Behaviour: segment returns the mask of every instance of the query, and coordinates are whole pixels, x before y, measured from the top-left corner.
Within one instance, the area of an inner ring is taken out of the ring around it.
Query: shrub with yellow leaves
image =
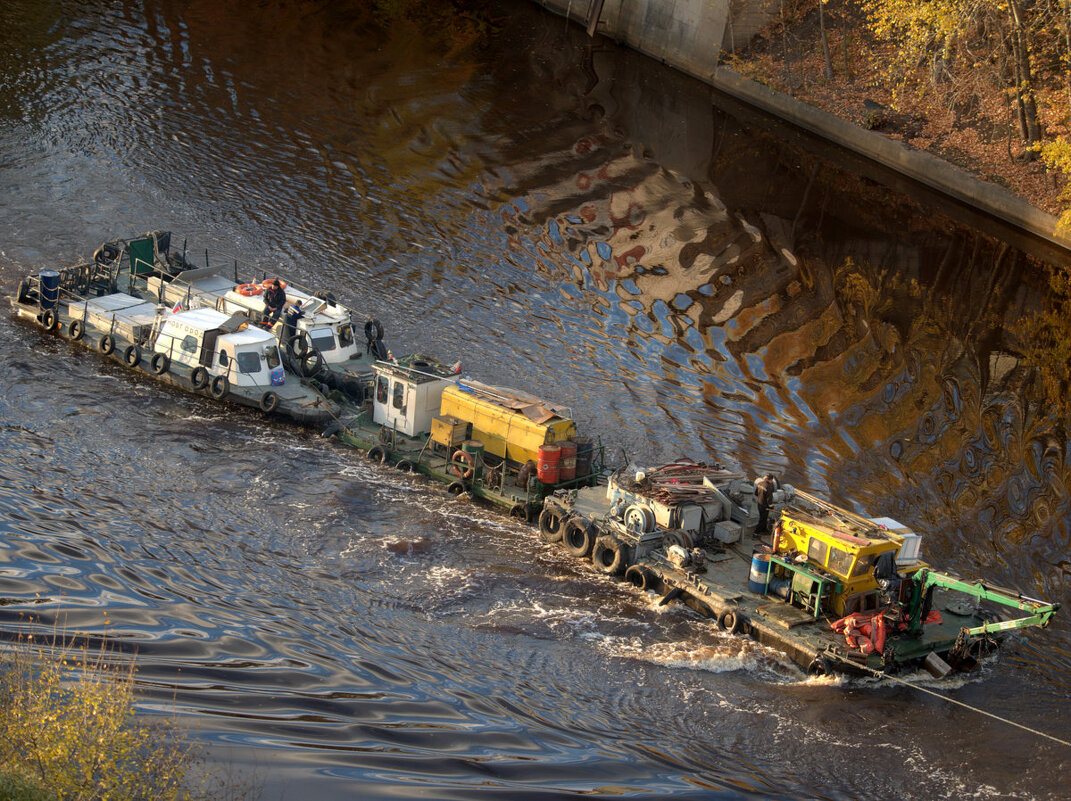
[[[174,801],[204,797],[203,788],[190,787],[191,768],[199,761],[194,747],[186,743],[171,724],[139,719],[134,712],[134,666],[131,660],[121,660],[104,648],[95,653],[56,640],[38,649],[29,637],[13,647],[0,664],[0,797],[26,801],[53,799],[88,801]]]

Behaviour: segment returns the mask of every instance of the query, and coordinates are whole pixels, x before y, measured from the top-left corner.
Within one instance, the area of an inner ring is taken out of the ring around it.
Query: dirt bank
[[[817,1],[802,3],[785,0],[773,22],[744,48],[723,52],[723,62],[743,75],[842,118],[941,157],[980,178],[1001,185],[1042,210],[1059,215],[1063,210],[1059,198],[1065,182],[1064,176],[1046,170],[1040,160],[1031,160],[1018,135],[1006,90],[979,75],[972,80],[931,81],[909,97],[896,101],[882,69],[892,58],[887,46],[876,43],[868,34],[860,8],[853,0],[832,0],[822,8],[833,79],[827,77]],[[1066,85],[1036,85],[1039,111],[1047,140],[1068,132],[1068,98]]]

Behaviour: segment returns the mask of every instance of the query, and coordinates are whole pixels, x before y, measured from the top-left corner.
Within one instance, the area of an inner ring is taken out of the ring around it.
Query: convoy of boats
[[[681,461],[652,468],[609,467],[601,444],[579,435],[569,410],[524,392],[460,378],[459,368],[416,353],[395,359],[383,344],[384,327],[374,318],[363,319],[364,343],[357,340],[361,322],[329,292],[314,292],[280,280],[287,302],[280,320],[274,322],[264,299],[274,277],[227,274],[227,264],[196,266],[183,253],[171,252],[171,234],[157,230],[141,237],[105,243],[88,263],[27,275],[11,300],[17,315],[170,385],[311,425],[381,463],[442,481],[450,493],[484,499],[539,527],[541,537],[608,574],[660,595],[660,604],[678,599],[732,633],[746,634],[783,652],[810,674],[837,672],[879,675],[923,667],[936,676],[973,668],[1011,630],[1047,625],[1059,606],[981,581],[967,581],[935,570],[921,559],[921,536],[893,519],[862,517],[769,477],[758,483],[720,466]]]

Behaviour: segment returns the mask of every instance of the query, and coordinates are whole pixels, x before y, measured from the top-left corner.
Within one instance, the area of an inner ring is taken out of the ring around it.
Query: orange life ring
[[[238,294],[249,297],[250,296],[254,296],[262,294],[263,290],[261,286],[256,284],[247,283],[239,285],[235,288]]]
[[[288,286],[287,282],[281,279],[266,279],[262,281],[260,286],[265,290],[266,290],[272,286],[276,280],[279,282],[281,289],[286,290]]]
[[[474,458],[472,454],[466,451],[458,450],[454,454],[451,460],[451,466],[454,473],[459,477],[463,479],[470,479],[474,473]]]

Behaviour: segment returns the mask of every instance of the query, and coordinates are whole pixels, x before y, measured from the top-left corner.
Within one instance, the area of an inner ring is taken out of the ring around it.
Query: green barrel
[[[462,451],[469,454],[473,457],[474,477],[478,478],[482,477],[484,444],[480,441],[476,440],[464,440],[461,446]]]

